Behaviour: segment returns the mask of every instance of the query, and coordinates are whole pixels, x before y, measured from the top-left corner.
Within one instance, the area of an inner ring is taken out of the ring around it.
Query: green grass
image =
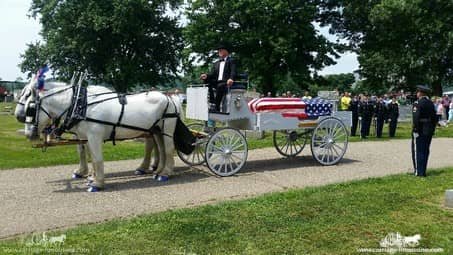
[[[442,207],[444,191],[452,187],[453,167],[435,171],[429,171],[429,177],[424,179],[414,177],[407,174],[304,189],[270,194],[247,200],[225,202],[217,204],[188,209],[180,209],[126,219],[119,219],[100,224],[80,226],[69,230],[48,233],[51,237],[66,233],[67,239],[61,249],[87,249],[93,254],[355,254],[358,248],[379,248],[379,241],[391,232],[398,232],[406,236],[420,234],[422,238],[419,248],[442,248],[445,254],[453,254],[453,211]],[[0,251],[19,251],[31,236],[0,242]]]
[[[31,147],[31,143],[22,135],[17,133],[16,131],[23,128],[23,124],[17,122],[13,115],[0,115],[0,169],[5,169],[25,167],[35,167],[78,163],[78,159],[75,146],[67,146],[49,147],[47,152],[43,153],[40,149],[35,149]],[[110,143],[106,143],[104,147],[104,156],[106,160],[119,160],[143,157],[143,153],[144,147],[142,143],[130,141],[118,142],[118,146],[114,146]]]
[[[44,153],[39,149],[33,149],[30,143],[24,136],[17,133],[16,130],[23,128],[23,124],[17,122],[13,115],[8,115],[0,114],[0,169],[7,169],[25,167],[38,167],[54,165],[74,164],[78,163],[78,159],[75,146],[65,146],[51,147]],[[144,147],[142,143],[131,141],[117,142],[117,146],[113,146],[111,142],[106,142],[104,146],[104,157],[106,161],[130,159],[142,158]],[[253,149],[269,147],[273,147],[272,138],[272,133],[267,132],[264,139],[256,139],[252,138],[248,139],[249,149]],[[410,138],[410,123],[402,123],[398,126],[396,139],[406,138]],[[451,127],[438,129],[436,135],[438,137],[453,137],[453,125],[449,125]],[[384,137],[379,139],[375,138],[370,138],[366,141],[383,140],[388,140],[387,124],[385,126]],[[14,104],[8,103],[0,103],[0,112],[4,111],[6,105],[14,109]],[[349,141],[353,142],[360,141],[359,137],[351,137]]]

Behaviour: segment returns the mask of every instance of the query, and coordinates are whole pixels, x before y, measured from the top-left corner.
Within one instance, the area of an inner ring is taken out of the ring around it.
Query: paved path
[[[138,166],[140,160],[131,160],[106,163],[107,190],[100,193],[87,193],[84,181],[68,179],[75,166],[60,166],[31,169],[0,170],[0,238],[10,237],[15,235],[58,228],[63,228],[85,223],[92,223],[119,217],[130,216],[176,208],[188,207],[220,201],[250,197],[269,192],[281,191],[286,189],[320,185],[407,172],[411,171],[410,148],[410,140],[394,140],[382,142],[351,143],[343,161],[335,166],[321,167],[312,158],[308,148],[299,157],[292,159],[281,158],[277,152],[272,148],[251,151],[245,169],[234,177],[220,178],[213,176],[203,167],[190,169],[177,160],[176,175],[169,183],[159,183],[147,177],[133,177],[133,169]],[[432,149],[429,165],[430,168],[453,166],[453,159],[452,155],[453,139],[440,138],[433,140]]]

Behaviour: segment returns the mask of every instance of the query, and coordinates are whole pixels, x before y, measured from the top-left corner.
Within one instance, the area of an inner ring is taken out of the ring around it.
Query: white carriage
[[[300,154],[309,140],[313,158],[322,165],[332,165],[338,163],[343,157],[348,147],[348,130],[351,123],[351,116],[346,112],[337,112],[331,101],[332,111],[323,116],[308,118],[301,117],[302,112],[295,113],[284,109],[273,110],[255,111],[251,105],[252,98],[247,96],[247,84],[236,83],[230,89],[222,104],[223,113],[213,113],[209,111],[208,88],[202,85],[192,85],[187,90],[187,100],[186,117],[190,119],[205,121],[211,120],[223,123],[223,127],[214,129],[206,128],[206,124],[194,123],[188,125],[192,132],[197,138],[194,151],[189,156],[178,151],[178,156],[186,163],[191,166],[200,165],[205,163],[212,172],[220,176],[230,176],[241,170],[246,162],[248,154],[248,146],[244,131],[273,131],[273,143],[277,151],[285,157],[293,157]],[[304,102],[300,99],[293,99],[297,101]]]

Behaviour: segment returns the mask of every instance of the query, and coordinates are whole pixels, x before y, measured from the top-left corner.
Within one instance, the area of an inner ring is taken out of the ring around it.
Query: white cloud
[[[4,80],[14,80],[18,77],[25,78],[25,74],[21,73],[18,65],[20,62],[20,54],[25,51],[27,43],[34,42],[40,39],[39,32],[41,27],[38,21],[28,17],[28,11],[31,4],[31,0],[0,0],[0,33],[2,40],[0,43],[0,77]],[[345,73],[352,72],[358,68],[357,54],[352,53],[345,53],[337,60],[337,64],[323,69],[319,74],[326,74]],[[321,28],[315,23],[316,28],[331,41],[338,39],[335,36],[328,33],[328,28]]]
[[[318,73],[321,75],[332,74],[347,73],[351,73],[359,68],[359,64],[357,58],[357,54],[351,52],[347,52],[340,55],[340,59],[336,59],[337,64],[330,66],[326,67]],[[313,24],[320,34],[324,35],[329,41],[334,42],[338,41],[342,43],[348,42],[344,39],[340,39],[335,35],[328,33],[329,27],[320,27],[318,23],[313,23]]]
[[[28,11],[31,4],[31,0],[2,0],[0,3],[0,26],[1,44],[0,51],[0,77],[4,80],[14,80],[18,77],[22,77],[25,78],[25,74],[21,73],[18,65],[20,62],[20,54],[24,52],[26,48],[26,44],[32,42],[39,40],[39,34],[40,26],[39,22],[27,17]]]

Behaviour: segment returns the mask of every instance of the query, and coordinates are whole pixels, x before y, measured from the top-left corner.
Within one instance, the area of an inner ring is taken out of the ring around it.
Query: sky
[[[0,78],[3,80],[15,80],[19,77],[25,79],[26,75],[20,71],[18,65],[21,61],[20,56],[27,48],[26,44],[40,40],[39,32],[40,30],[40,25],[38,21],[28,17],[28,10],[31,4],[31,0],[0,0],[0,34],[2,39],[0,45]],[[323,69],[319,74],[323,75],[327,74],[346,73],[354,71],[358,68],[357,55],[353,53],[345,53],[337,60],[337,64]],[[335,36],[328,35],[326,28],[319,31],[331,40],[336,40]]]

